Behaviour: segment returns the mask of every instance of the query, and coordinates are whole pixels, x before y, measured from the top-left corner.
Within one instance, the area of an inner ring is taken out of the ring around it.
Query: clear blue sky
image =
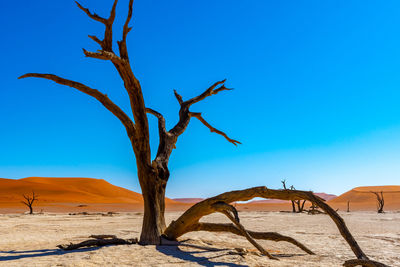
[[[227,77],[227,86],[236,90],[221,93],[193,106],[192,111],[200,111],[211,124],[244,143],[237,148],[196,121],[192,121],[188,129],[179,140],[170,162],[171,175],[167,190],[169,197],[206,197],[229,190],[261,185],[280,188],[283,177],[298,188],[339,194],[356,186],[369,185],[400,184],[400,1],[254,1],[210,0],[198,1],[176,0],[167,1],[135,0],[133,29],[127,40],[135,73],[141,82],[147,105],[163,113],[170,127],[178,120],[178,105],[172,90],[177,89],[184,98],[194,97],[216,81]],[[36,79],[17,80],[18,76],[28,72],[52,73],[87,84],[102,91],[129,112],[129,104],[120,79],[110,63],[84,57],[81,48],[96,50],[98,46],[86,36],[92,34],[102,35],[103,26],[87,18],[72,0],[54,1],[22,1],[1,1],[0,49],[2,56],[0,100],[0,178],[20,178],[29,176],[86,177],[103,178],[114,184],[139,191],[134,156],[123,127],[117,119],[93,99],[73,89],[57,85],[49,81]],[[104,16],[108,15],[113,0],[81,0],[83,5]],[[125,19],[128,0],[119,0],[114,34],[119,39],[121,26]],[[151,118],[153,152],[157,145],[156,122]]]

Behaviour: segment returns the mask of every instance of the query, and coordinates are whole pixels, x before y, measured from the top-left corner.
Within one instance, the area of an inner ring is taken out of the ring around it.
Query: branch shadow
[[[13,250],[9,251],[0,251],[0,254],[10,254],[5,256],[0,256],[0,262],[3,261],[9,261],[21,259],[26,258],[32,258],[48,256],[54,256],[63,255],[71,253],[78,253],[92,251],[102,248],[100,247],[92,247],[88,248],[84,248],[75,250],[68,251],[66,251],[59,249],[51,249],[33,250],[17,251]],[[17,254],[19,255],[14,255]]]
[[[244,265],[232,263],[222,262],[210,261],[210,259],[214,259],[222,256],[229,255],[229,253],[218,255],[211,257],[194,256],[195,254],[199,254],[207,252],[212,252],[229,251],[229,249],[214,249],[206,248],[201,246],[185,244],[180,244],[180,246],[195,247],[193,248],[203,249],[203,251],[183,251],[179,246],[169,245],[164,245],[156,246],[156,250],[164,254],[165,255],[170,256],[195,263],[199,264],[199,265],[208,267],[217,266],[241,267],[249,266],[248,265]]]

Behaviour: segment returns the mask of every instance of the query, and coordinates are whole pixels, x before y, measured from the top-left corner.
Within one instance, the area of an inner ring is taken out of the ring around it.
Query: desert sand
[[[132,191],[124,188],[113,185],[102,179],[86,178],[53,178],[32,177],[15,180],[0,178],[0,213],[21,213],[28,210],[21,202],[23,194],[29,194],[34,190],[39,196],[39,201],[34,204],[34,211],[55,212],[65,213],[74,212],[106,212],[110,211],[117,212],[134,212],[143,210],[143,200],[141,194]],[[350,211],[372,211],[376,210],[376,196],[371,191],[384,192],[385,202],[384,210],[389,211],[400,211],[400,186],[371,186],[369,187],[357,187],[337,197],[333,195],[325,193],[315,193],[327,200],[332,207],[344,212],[347,208],[347,201],[350,200]],[[237,204],[238,209],[244,211],[279,211],[284,210],[289,211],[292,209],[289,201],[275,200],[263,200]],[[166,207],[168,211],[182,211],[188,208],[195,203],[202,200],[201,198],[184,198],[172,200],[166,197]],[[309,209],[310,203],[306,203],[305,208]]]
[[[98,248],[90,248],[67,252],[57,249],[56,245],[65,243],[82,241],[92,234],[113,234],[123,238],[139,237],[142,216],[140,212],[115,214],[111,217],[98,215],[39,214],[34,215],[14,214],[0,214],[1,229],[0,250],[0,266],[195,266],[341,266],[345,260],[353,259],[354,255],[328,216],[271,212],[244,212],[240,212],[241,221],[249,230],[264,231],[274,231],[294,237],[314,251],[317,255],[308,255],[293,245],[281,242],[261,241],[259,242],[281,261],[270,260],[266,257],[258,255],[253,247],[242,237],[226,233],[197,232],[185,234],[180,240],[186,240],[181,246],[150,246],[130,245],[110,246]],[[371,258],[392,266],[400,266],[400,213],[392,212],[377,214],[373,212],[340,213],[363,250]],[[218,213],[203,218],[206,222],[227,222],[226,218]],[[182,212],[169,212],[166,214],[167,222],[177,218]],[[234,248],[246,248],[250,253],[240,256]]]

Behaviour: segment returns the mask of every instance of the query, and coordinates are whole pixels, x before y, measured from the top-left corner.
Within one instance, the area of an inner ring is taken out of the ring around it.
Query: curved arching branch
[[[122,123],[125,127],[129,137],[133,139],[135,132],[135,126],[131,119],[122,111],[122,109],[109,99],[108,96],[95,89],[93,89],[81,83],[66,79],[60,77],[52,74],[47,74],[29,73],[19,77],[19,79],[31,77],[40,78],[51,80],[59,84],[71,87],[76,89],[96,99],[106,108],[118,118]]]
[[[315,195],[311,192],[295,190],[275,190],[264,187],[254,187],[249,189],[227,192],[211,198],[202,201],[194,205],[176,220],[171,223],[164,232],[167,239],[175,240],[175,239],[184,234],[191,231],[193,225],[198,224],[200,219],[205,216],[215,212],[213,205],[218,202],[232,203],[238,201],[246,201],[255,197],[259,197],[271,199],[292,200],[296,200],[300,199],[307,200],[318,206],[328,214],[337,226],[342,236],[346,241],[358,259],[369,259],[361,249],[348,229],[344,221],[335,210],[334,210],[321,198]]]

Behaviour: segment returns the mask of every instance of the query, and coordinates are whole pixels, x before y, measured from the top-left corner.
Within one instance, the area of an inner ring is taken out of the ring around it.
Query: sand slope
[[[39,200],[36,207],[53,207],[52,210],[57,207],[65,209],[70,206],[75,207],[79,205],[86,205],[90,208],[100,209],[102,205],[106,209],[115,210],[115,208],[109,209],[110,204],[116,204],[120,205],[122,210],[130,206],[135,207],[143,205],[142,195],[127,189],[113,185],[102,179],[84,178],[54,178],[30,177],[17,180],[11,179],[4,179],[0,178],[0,207],[5,208],[19,207],[25,209],[21,202],[23,194],[31,194],[33,189],[39,196]],[[165,199],[167,204],[172,204],[176,202],[169,199]]]
[[[376,196],[370,191],[379,192],[383,192],[384,199],[385,201],[384,210],[396,210],[400,209],[400,186],[366,186],[362,187],[357,187],[341,195],[336,198],[327,202],[333,207],[343,209],[347,209],[347,202],[350,201],[350,210],[376,210]]]

